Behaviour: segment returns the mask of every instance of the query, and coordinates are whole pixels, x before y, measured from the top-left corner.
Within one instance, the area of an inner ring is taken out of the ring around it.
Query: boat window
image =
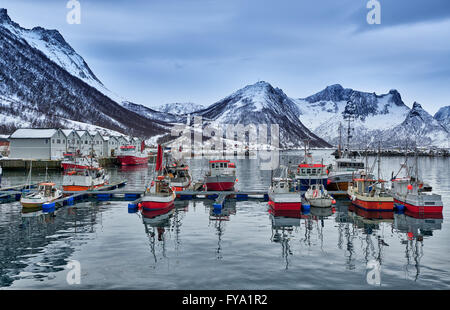
[[[212,168],[215,168],[215,164],[213,162],[211,165]]]
[[[312,174],[316,174],[316,169],[312,169]]]
[[[223,168],[223,163],[220,163],[220,168]]]
[[[310,174],[311,173],[311,169],[307,169],[307,173]]]
[[[305,174],[306,173],[306,169],[301,169],[302,173]]]
[[[226,162],[224,165],[224,168],[227,168],[228,166],[228,164]]]

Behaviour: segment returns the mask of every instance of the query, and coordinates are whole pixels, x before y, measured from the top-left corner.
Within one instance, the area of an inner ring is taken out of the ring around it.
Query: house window
[[[88,141],[86,139],[85,144],[88,144]]]
[[[57,144],[60,144],[61,142],[61,140],[59,139],[57,139]]]
[[[55,139],[52,139],[52,143],[54,144],[55,143]]]
[[[45,144],[48,144],[49,140],[50,139],[45,139]]]

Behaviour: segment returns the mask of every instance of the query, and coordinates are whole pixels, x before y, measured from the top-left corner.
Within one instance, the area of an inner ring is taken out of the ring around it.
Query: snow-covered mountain
[[[153,119],[161,121],[168,123],[184,123],[186,118],[181,117],[183,116],[176,115],[166,112],[160,112],[162,111],[152,109],[143,105],[137,104],[127,101],[123,101],[122,106],[131,111],[132,111],[149,119]]]
[[[159,106],[155,109],[160,112],[169,113],[173,115],[183,115],[188,114],[199,111],[205,109],[205,106],[199,104],[191,103],[170,103]]]
[[[440,108],[436,114],[435,113],[434,117],[440,123],[450,132],[450,106],[447,106]]]
[[[21,27],[10,19],[5,9],[0,9],[0,130],[8,134],[17,127],[64,127],[81,123],[86,123],[137,136],[150,136],[167,132],[167,125],[164,121],[152,120],[135,113],[123,107],[107,95],[108,91],[90,69],[82,57],[77,54],[56,30],[48,30],[38,27],[29,30]]]
[[[449,133],[443,125],[438,122],[435,118],[423,109],[419,103],[414,102],[413,106],[406,118],[401,124],[395,127],[392,131],[383,133],[383,138],[386,143],[390,143],[393,145],[398,145],[400,141],[404,141],[406,137],[420,146],[431,146],[450,147],[449,140]]]
[[[317,135],[333,145],[337,145],[339,140],[339,128],[342,124],[342,141],[345,141],[347,123],[344,117],[344,111],[351,107],[355,120],[352,125],[353,129],[351,142],[353,147],[359,147],[363,148],[373,143],[372,146],[380,141],[385,146],[395,146],[412,137],[404,134],[408,132],[408,126],[414,123],[414,129],[415,140],[423,146],[447,146],[442,138],[447,132],[440,126],[436,126],[436,121],[424,114],[425,111],[416,105],[416,109],[411,110],[402,100],[398,91],[392,90],[385,94],[378,95],[374,93],[363,92],[343,87],[337,84],[327,87],[323,90],[309,97],[295,100],[300,111],[300,120]],[[416,112],[421,114],[423,118],[415,120],[411,118]],[[418,129],[420,121],[422,128]]]
[[[262,81],[255,84],[246,86],[227,97],[215,103],[203,110],[196,112],[195,114],[213,122],[215,124],[240,124],[244,125],[255,124],[278,124],[280,131],[280,145],[284,147],[299,147],[303,146],[306,140],[310,140],[310,145],[316,147],[329,147],[329,144],[311,132],[302,123],[299,119],[300,112],[297,106],[281,89],[272,87],[269,83]]]

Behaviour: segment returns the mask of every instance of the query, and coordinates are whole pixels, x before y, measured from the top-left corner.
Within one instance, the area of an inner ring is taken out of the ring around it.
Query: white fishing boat
[[[306,191],[305,195],[305,199],[309,202],[311,206],[316,207],[321,207],[325,208],[333,206],[332,205],[334,200],[333,198],[327,191],[322,184],[314,184],[310,186],[310,188]]]
[[[43,204],[50,203],[62,197],[63,195],[62,191],[55,187],[55,183],[46,182],[38,184],[38,190],[35,192],[29,194],[22,197],[20,201],[24,208],[30,208],[41,207]]]
[[[273,210],[291,210],[296,211],[301,209],[302,201],[300,192],[296,190],[296,186],[295,181],[291,178],[287,177],[287,168],[283,167],[282,173],[280,177],[274,177],[268,191],[269,200],[269,204]]]
[[[109,175],[101,168],[96,168],[91,167],[83,169],[74,169],[64,174],[63,179],[63,190],[68,191],[79,191],[90,190],[98,188],[108,184],[109,180]]]

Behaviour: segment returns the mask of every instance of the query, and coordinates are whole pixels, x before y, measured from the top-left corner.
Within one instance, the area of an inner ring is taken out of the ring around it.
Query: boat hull
[[[143,165],[148,163],[148,157],[144,156],[143,157],[137,156],[117,156],[117,158],[119,161],[120,165],[124,166],[133,165]]]
[[[153,195],[147,195],[143,197],[141,202],[140,204],[141,208],[148,211],[157,210],[162,210],[170,208],[174,206],[175,197],[175,193],[171,193],[173,194],[167,196]]]
[[[88,186],[70,185],[63,185],[63,190],[66,191],[84,191],[94,189],[96,189],[104,186],[108,183],[105,183],[101,184],[92,186]]]
[[[311,206],[316,207],[323,208],[327,208],[332,206],[332,203],[333,199],[327,199],[329,198],[324,199],[306,198],[308,202],[309,202]]]
[[[294,193],[269,193],[269,201],[268,203],[271,208],[277,211],[300,211],[302,206],[300,193]]]
[[[442,213],[443,209],[443,205],[432,206],[426,205],[427,206],[421,205],[416,205],[409,203],[396,199],[394,199],[394,203],[397,208],[399,207],[403,207],[409,211],[410,212],[420,214],[418,213],[431,214],[437,214]]]
[[[235,176],[214,176],[216,177],[207,176],[205,180],[205,183],[207,191],[230,191],[234,189],[235,183]]]

